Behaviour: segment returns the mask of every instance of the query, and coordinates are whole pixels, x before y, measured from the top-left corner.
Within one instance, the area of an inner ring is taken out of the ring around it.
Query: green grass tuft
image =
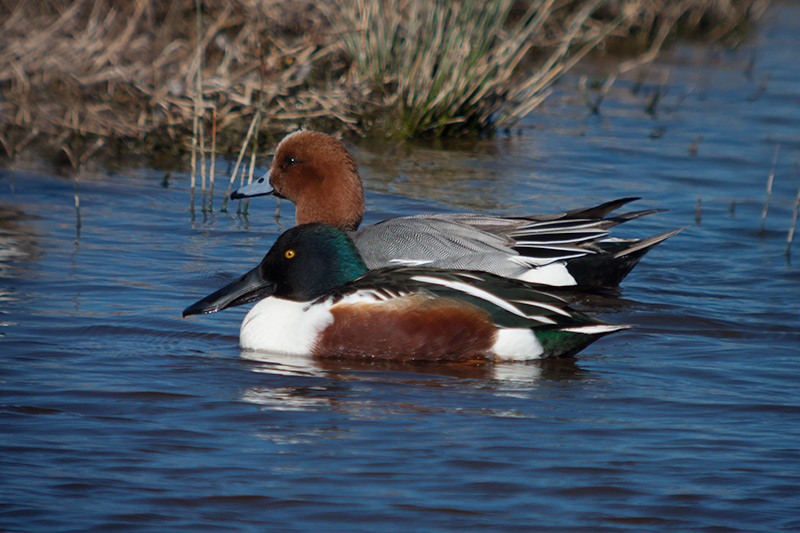
[[[443,1],[359,0],[353,3],[342,3],[335,22],[346,28],[341,40],[352,61],[352,79],[375,100],[387,133],[409,138],[427,134],[439,136],[490,132],[497,128],[510,126],[541,103],[547,95],[550,84],[621,22],[621,17],[599,25],[590,17],[598,2],[588,3],[574,11],[559,13],[553,1],[534,1],[526,12],[513,14],[513,0],[447,2]],[[548,39],[556,41],[536,66],[525,63],[532,46]],[[556,18],[565,21],[555,37],[547,34]]]

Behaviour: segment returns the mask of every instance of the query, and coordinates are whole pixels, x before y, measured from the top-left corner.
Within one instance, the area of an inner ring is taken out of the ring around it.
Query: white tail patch
[[[540,358],[544,351],[543,347],[533,331],[527,328],[502,328],[497,330],[496,339],[492,349],[496,357],[500,360],[510,360],[514,361],[534,359]]]
[[[564,262],[555,262],[526,272],[517,279],[524,281],[535,282],[555,286],[572,286],[576,285],[576,279],[570,274]]]

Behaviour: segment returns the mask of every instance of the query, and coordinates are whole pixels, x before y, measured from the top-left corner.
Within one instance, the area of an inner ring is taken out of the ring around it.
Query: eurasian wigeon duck
[[[356,161],[341,141],[321,132],[300,130],[285,137],[278,145],[268,173],[256,181],[233,192],[232,199],[269,195],[287,199],[296,205],[296,223],[325,222],[349,232],[369,269],[399,264],[485,271],[507,277],[555,286],[616,287],[650,248],[681,230],[672,231],[644,239],[621,239],[609,237],[609,229],[626,221],[662,211],[650,210],[608,216],[611,212],[638,198],[622,198],[593,207],[554,214],[523,216],[495,216],[479,214],[445,214],[398,217],[359,229],[365,210],[364,192]]]
[[[281,235],[258,266],[235,281],[185,309],[184,316],[217,312],[232,306],[258,301],[242,321],[239,344],[245,349],[277,353],[329,357],[362,357],[409,361],[523,360],[572,356],[601,336],[628,327],[605,323],[570,309],[563,300],[542,290],[542,286],[478,271],[450,270],[399,265],[369,271],[349,235],[329,224],[311,223],[294,227]]]

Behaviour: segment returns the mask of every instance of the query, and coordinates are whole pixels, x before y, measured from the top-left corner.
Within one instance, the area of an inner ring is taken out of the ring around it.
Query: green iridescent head
[[[331,225],[319,223],[311,223],[294,227],[281,235],[267,254],[259,267],[263,278],[271,281],[275,286],[274,296],[303,301],[312,299],[340,286],[364,274],[367,268],[353,242],[345,232]]]

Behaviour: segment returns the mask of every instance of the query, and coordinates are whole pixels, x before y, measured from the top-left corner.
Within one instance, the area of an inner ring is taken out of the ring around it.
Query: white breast
[[[299,302],[273,297],[269,297],[257,303],[244,318],[240,331],[240,347],[244,349],[295,355],[307,355],[311,353],[320,333],[334,321],[331,312],[333,305],[330,300],[318,302],[313,305],[309,302]],[[336,305],[360,302],[375,302],[385,300],[388,296],[383,296],[373,291],[365,290],[351,294],[340,300]]]
[[[297,355],[309,354],[319,333],[334,320],[328,306],[312,306],[307,302],[299,302],[271,297],[260,301],[252,308],[243,320],[240,331],[240,346],[245,349]]]

